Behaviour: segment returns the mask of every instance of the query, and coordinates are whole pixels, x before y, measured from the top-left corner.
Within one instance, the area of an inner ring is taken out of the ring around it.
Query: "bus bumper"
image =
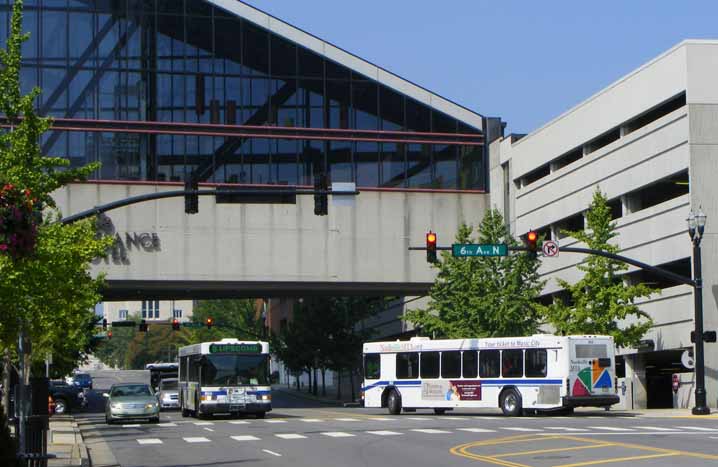
[[[597,396],[567,396],[563,397],[563,406],[568,408],[577,407],[604,407],[619,403],[620,399],[618,395],[601,395]]]
[[[265,403],[232,404],[226,403],[215,403],[211,404],[200,404],[200,414],[238,413],[249,413],[268,412],[272,410],[271,404]]]

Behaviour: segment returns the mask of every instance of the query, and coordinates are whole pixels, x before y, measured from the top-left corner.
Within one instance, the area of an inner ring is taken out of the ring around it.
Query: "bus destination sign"
[[[260,343],[251,344],[242,343],[238,344],[211,344],[209,347],[209,354],[218,353],[241,353],[258,354],[262,352],[262,347]]]

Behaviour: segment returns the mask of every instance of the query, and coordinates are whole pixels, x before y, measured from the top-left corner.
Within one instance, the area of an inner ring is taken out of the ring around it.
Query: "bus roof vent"
[[[432,340],[428,337],[416,336],[411,338],[410,337],[410,342],[421,341],[428,341]]]
[[[237,339],[231,338],[224,338],[219,342],[233,342]]]

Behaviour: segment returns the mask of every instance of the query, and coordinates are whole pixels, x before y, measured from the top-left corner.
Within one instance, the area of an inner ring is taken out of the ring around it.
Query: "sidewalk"
[[[280,392],[294,398],[298,398],[330,406],[358,407],[360,404],[359,402],[343,401],[345,400],[340,401],[329,395],[329,390],[326,397],[319,395],[315,396],[309,393],[305,390],[299,391],[293,387],[289,388],[285,385],[273,385],[271,389],[275,392]]]
[[[48,466],[53,467],[66,467],[73,466],[90,467],[90,463],[88,452],[77,424],[71,415],[55,415],[50,418],[49,427],[47,453],[56,455],[57,457],[48,461]]]

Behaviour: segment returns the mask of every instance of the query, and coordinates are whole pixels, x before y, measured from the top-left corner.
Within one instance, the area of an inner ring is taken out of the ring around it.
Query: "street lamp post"
[[[701,263],[701,253],[700,244],[703,236],[707,215],[699,208],[695,214],[692,210],[687,218],[688,228],[688,232],[693,245],[694,287],[694,303],[695,367],[696,386],[695,389],[695,405],[692,410],[693,415],[705,415],[711,413],[706,403],[705,376],[704,351],[703,328],[702,274]]]

